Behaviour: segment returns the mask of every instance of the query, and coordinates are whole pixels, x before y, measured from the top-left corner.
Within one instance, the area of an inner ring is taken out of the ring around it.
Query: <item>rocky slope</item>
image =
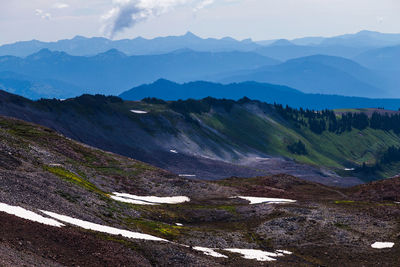
[[[23,265],[34,266],[120,266],[124,265],[159,266],[220,266],[338,266],[396,266],[400,249],[398,244],[400,211],[395,199],[380,199],[376,188],[397,188],[397,178],[348,189],[335,188],[299,179],[289,175],[266,176],[247,179],[233,178],[212,182],[190,180],[135,160],[99,150],[68,139],[48,128],[5,117],[0,117],[0,207],[4,212],[6,205],[18,206],[50,219],[50,213],[40,212],[43,210],[106,226],[147,234],[173,242],[142,240],[88,230],[65,221],[59,221],[66,225],[60,228],[26,220],[8,213],[0,212],[0,264],[7,266]],[[114,192],[127,193],[140,196],[157,196],[161,197],[186,196],[190,198],[189,202],[173,204],[148,205],[124,203],[112,197]],[[227,250],[234,249],[253,249],[268,253],[275,260],[246,259],[240,254]],[[247,200],[233,196],[269,197],[297,200],[292,202],[250,204]],[[381,250],[372,248],[371,244],[381,241],[395,243],[393,247]],[[202,248],[209,252],[203,253]]]

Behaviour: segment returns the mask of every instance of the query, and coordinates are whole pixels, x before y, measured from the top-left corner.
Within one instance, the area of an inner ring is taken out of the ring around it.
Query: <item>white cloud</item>
[[[111,37],[125,29],[135,26],[138,22],[144,21],[152,17],[155,17],[168,12],[180,6],[184,6],[185,5],[193,7],[193,11],[197,11],[214,3],[214,0],[113,0],[114,7],[107,13],[103,17],[105,24],[103,30],[105,34]]]
[[[40,9],[36,9],[35,12],[36,15],[39,16],[43,14],[43,10]]]
[[[36,9],[35,11],[35,15],[40,17],[41,18],[46,20],[50,20],[51,18],[51,14],[47,12],[45,12],[41,9]]]
[[[61,9],[68,8],[69,6],[68,4],[59,2],[57,3],[56,3],[52,6],[57,9]]]
[[[214,0],[203,0],[202,2],[201,0],[199,4],[198,2],[198,4],[195,8],[195,10],[199,10],[206,7],[206,6],[210,5],[214,3]]]

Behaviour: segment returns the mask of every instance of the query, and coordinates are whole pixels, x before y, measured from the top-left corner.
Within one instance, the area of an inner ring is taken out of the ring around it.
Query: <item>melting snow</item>
[[[163,241],[170,242],[164,239],[149,235],[116,228],[93,223],[89,222],[63,215],[60,215],[52,212],[40,210],[45,214],[56,219],[85,229],[90,230],[106,233],[113,235],[120,235],[128,238],[137,239],[157,241]]]
[[[194,250],[200,251],[204,253],[206,255],[214,257],[227,258],[229,258],[225,255],[221,254],[217,252],[215,252],[215,249],[202,247],[193,247]]]
[[[290,255],[292,254],[292,252],[284,250],[276,250],[276,252],[285,254]]]
[[[120,235],[128,238],[155,241],[160,241],[169,242],[168,240],[150,235],[116,228],[102,225],[51,212],[42,210],[39,210],[43,213],[52,218],[47,218],[18,206],[11,206],[0,202],[0,212],[5,212],[21,218],[33,221],[52,226],[60,227],[65,226],[62,222],[70,224],[89,230],[96,231],[113,235]],[[223,250],[227,251],[242,254],[244,259],[254,259],[260,261],[276,261],[275,257],[280,257],[292,254],[291,252],[284,250],[276,250],[276,253],[252,249],[242,249],[232,248]],[[185,202],[190,200],[189,198],[180,196],[178,197],[153,197],[155,196],[142,197],[128,194],[114,193],[116,196],[125,200],[131,198],[140,198],[136,201],[141,201],[147,203],[151,202],[151,204],[166,203],[172,204]],[[214,257],[224,258],[228,258],[226,255],[216,252],[216,248],[196,247],[192,249],[202,252],[206,255]],[[377,242],[371,245],[374,248],[390,248],[394,246],[394,243],[384,242]],[[274,204],[278,200],[281,202],[294,202],[291,200],[273,199]],[[256,203],[264,203],[266,198],[260,198],[264,201]],[[175,224],[179,226],[183,225],[179,223]],[[270,201],[271,199],[266,199]]]
[[[295,200],[288,199],[272,198],[252,197],[239,196],[231,198],[239,198],[247,200],[251,203],[249,204],[256,204],[265,203],[273,204],[292,203],[297,201]]]
[[[354,171],[356,169],[354,168],[346,168],[343,170],[348,171]]]
[[[6,204],[0,203],[0,211],[28,220],[40,223],[47,225],[58,227],[64,226],[65,225],[53,219],[44,217],[31,211],[25,209],[21,207],[15,206],[11,206]]]
[[[125,198],[126,197],[110,196],[113,199],[122,202],[131,204],[142,205],[158,205],[157,203],[153,203],[145,201],[138,200]]]
[[[179,223],[174,223],[178,226],[183,226],[183,224]]]
[[[370,246],[373,248],[379,249],[388,248],[392,248],[394,245],[394,243],[390,242],[376,242]]]
[[[281,257],[285,255],[283,254],[292,254],[291,252],[282,250],[278,250],[274,253],[272,252],[268,252],[260,250],[250,249],[237,249],[234,248],[230,249],[223,249],[230,252],[242,254],[244,259],[255,259],[259,261],[275,261],[276,259],[272,257]]]
[[[191,201],[188,197],[184,196],[165,197],[147,196],[140,196],[123,193],[120,193],[114,192],[112,198],[119,201],[128,203],[139,204],[148,205],[169,204],[177,204],[187,202]]]
[[[148,112],[147,111],[137,110],[129,110],[132,112],[136,114],[147,114]]]
[[[177,154],[178,153],[177,150],[172,150],[171,148],[170,152],[173,153]]]

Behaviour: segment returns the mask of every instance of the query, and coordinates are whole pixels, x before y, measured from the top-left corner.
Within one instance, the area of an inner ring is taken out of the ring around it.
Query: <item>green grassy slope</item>
[[[320,135],[312,132],[306,127],[300,126],[296,126],[287,121],[285,121],[273,112],[266,113],[252,112],[248,109],[243,107],[237,107],[228,112],[213,112],[198,114],[194,115],[199,118],[206,124],[216,130],[237,146],[253,148],[270,155],[277,155],[292,158],[300,162],[315,165],[320,165],[333,168],[341,174],[347,174],[342,171],[346,168],[361,166],[364,162],[367,164],[375,164],[384,151],[390,146],[396,146],[400,145],[400,137],[391,131],[376,130],[369,128],[361,131],[353,128],[352,131],[339,134],[326,131]],[[308,153],[307,155],[299,155],[291,153],[287,148],[288,145],[297,141],[301,140],[306,146]],[[392,171],[384,169],[380,174],[385,177],[397,173],[395,164]]]

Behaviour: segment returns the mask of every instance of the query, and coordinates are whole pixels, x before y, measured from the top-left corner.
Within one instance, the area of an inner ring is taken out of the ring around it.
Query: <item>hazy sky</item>
[[[255,40],[261,40],[283,38],[293,38],[307,36],[328,36],[356,32],[363,29],[385,32],[400,32],[400,0],[394,0],[60,0],[0,0],[0,44],[9,43],[14,41],[35,39],[47,41],[70,38],[76,35],[91,36],[108,36],[117,39],[141,36],[149,38],[170,35],[180,35],[190,31],[202,37],[218,37],[231,36],[238,39],[251,38]]]

